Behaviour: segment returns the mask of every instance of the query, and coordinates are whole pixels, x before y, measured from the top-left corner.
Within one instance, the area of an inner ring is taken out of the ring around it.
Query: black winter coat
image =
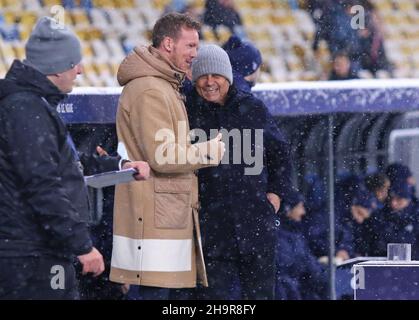
[[[312,253],[302,232],[302,224],[291,220],[287,217],[283,217],[277,233],[278,239],[276,250],[277,281],[276,286],[276,295],[275,299],[282,300],[291,300],[307,299],[314,300],[327,298],[327,274],[316,258]]]
[[[199,128],[205,131],[209,138],[214,138],[220,128],[231,132],[235,130],[240,132],[242,149],[238,157],[240,161],[233,161],[233,147],[241,142],[230,138],[224,158],[229,157],[227,164],[225,158],[219,166],[198,170],[200,202],[201,232],[205,253],[212,257],[234,258],[238,254],[261,253],[265,250],[274,250],[275,238],[275,221],[276,215],[273,207],[267,199],[266,192],[272,192],[284,198],[291,187],[291,177],[290,146],[274,122],[263,102],[255,98],[252,94],[237,90],[231,85],[225,106],[207,102],[197,94],[195,90],[187,97],[187,108],[191,128]],[[256,166],[245,164],[246,148],[251,150],[253,156],[257,151],[262,155],[261,172],[255,171],[255,175],[245,174],[245,168]],[[263,144],[255,140],[255,133],[257,129],[263,130]],[[251,143],[244,143],[245,136],[251,137]],[[223,141],[228,137],[224,136]]]
[[[419,206],[413,202],[411,202],[408,207],[398,212],[395,212],[387,205],[382,209],[376,212],[367,222],[365,226],[365,234],[369,237],[365,239],[369,244],[368,252],[370,256],[387,256],[387,243],[411,243],[411,250],[412,260],[419,260],[419,254],[418,242],[419,236]]]
[[[56,109],[58,102],[65,97],[45,76],[36,70],[16,60],[12,65],[4,80],[0,80],[0,253],[0,257],[51,256],[70,257],[87,253],[93,248],[85,221],[89,219],[87,192],[75,151],[68,142],[68,132]]]

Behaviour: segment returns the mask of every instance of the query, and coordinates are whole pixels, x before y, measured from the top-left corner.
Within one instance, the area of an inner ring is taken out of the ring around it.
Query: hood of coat
[[[123,61],[118,69],[117,76],[118,83],[122,86],[126,85],[129,82],[137,78],[152,76],[161,78],[171,83],[174,87],[179,88],[185,76],[184,72],[175,66],[156,49],[151,46],[137,46]]]
[[[15,60],[6,75],[5,79],[0,80],[0,99],[17,92],[27,91],[36,93],[45,98],[51,105],[56,105],[67,96],[67,95],[60,92],[59,90],[47,77],[37,70],[25,64],[18,60]]]

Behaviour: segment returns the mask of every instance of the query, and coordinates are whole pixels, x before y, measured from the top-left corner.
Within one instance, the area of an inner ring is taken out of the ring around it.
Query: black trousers
[[[52,257],[24,257],[20,258],[0,258],[0,299],[5,300],[29,299],[38,300],[74,300],[79,299],[77,284],[73,262],[68,260]]]
[[[199,287],[196,291],[196,299],[213,300],[270,300],[274,299],[275,285],[275,277],[276,271],[274,250],[266,251],[259,254],[240,256],[235,259],[223,260],[221,257],[216,259],[208,257],[205,258],[209,287]]]

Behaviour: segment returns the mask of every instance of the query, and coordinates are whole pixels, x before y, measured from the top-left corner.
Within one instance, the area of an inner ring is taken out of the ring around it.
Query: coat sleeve
[[[262,107],[265,113],[264,142],[267,161],[268,179],[268,191],[276,194],[283,199],[291,192],[292,186],[291,174],[292,170],[291,151],[290,143],[287,140],[276,124],[274,119],[265,106]]]
[[[88,233],[87,225],[76,220],[77,214],[69,199],[62,182],[58,167],[60,159],[59,136],[59,128],[64,125],[59,123],[48,112],[44,103],[38,98],[33,99],[21,99],[22,105],[29,105],[24,107],[7,105],[9,111],[5,125],[6,138],[9,143],[10,151],[10,157],[20,189],[16,191],[22,193],[21,198],[25,200],[33,213],[37,222],[45,233],[52,247],[61,248],[64,254],[71,253],[78,255],[90,252],[92,248],[92,243]],[[64,136],[61,143],[66,141]]]
[[[212,165],[206,161],[204,151],[195,145],[191,145],[186,139],[189,131],[177,138],[174,134],[177,130],[178,123],[173,117],[170,109],[172,102],[158,90],[150,89],[141,93],[137,98],[135,102],[135,107],[130,108],[129,125],[138,147],[145,156],[147,161],[152,169],[157,172],[164,173],[184,173],[191,172],[198,169]],[[165,161],[162,155],[171,160],[172,161]],[[185,119],[185,129],[186,125],[187,118]],[[161,139],[156,138],[159,134]],[[169,158],[171,154],[174,158]]]

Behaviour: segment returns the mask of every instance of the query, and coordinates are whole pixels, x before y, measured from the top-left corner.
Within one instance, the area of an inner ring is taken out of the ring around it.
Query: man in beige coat
[[[126,158],[147,161],[151,166],[150,179],[146,181],[117,185],[115,197],[113,249],[110,280],[131,285],[129,297],[167,299],[169,294],[168,288],[190,288],[196,286],[197,280],[206,286],[207,282],[202,252],[198,219],[198,194],[197,181],[194,171],[204,167],[218,165],[224,153],[224,144],[221,140],[221,135],[212,140],[191,145],[188,135],[189,125],[183,99],[179,92],[184,77],[197,53],[199,41],[198,32],[200,24],[187,16],[177,13],[170,13],[157,20],[153,30],[153,46],[138,46],[125,58],[118,70],[118,81],[124,88],[120,97],[117,115],[117,131],[119,143],[118,152]]]

